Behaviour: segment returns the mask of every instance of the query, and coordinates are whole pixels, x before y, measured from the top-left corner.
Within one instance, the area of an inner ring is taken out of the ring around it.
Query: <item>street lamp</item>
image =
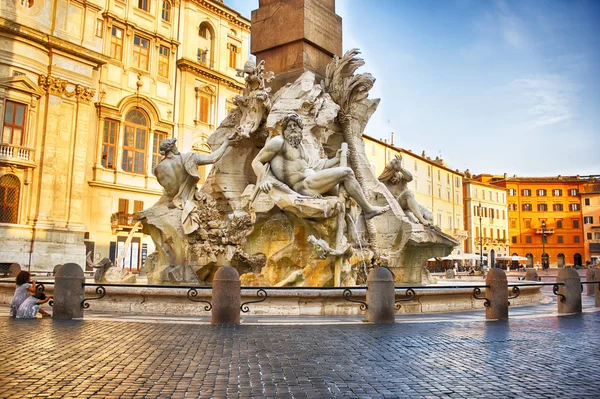
[[[546,231],[547,233],[546,227],[546,223],[544,220],[541,222],[542,242],[542,256],[541,254],[542,262],[542,267],[543,269],[547,269],[547,258],[545,255]]]
[[[483,241],[482,220],[482,212],[483,214],[482,208],[481,201],[479,204],[478,211],[480,226],[480,232],[479,230],[480,236],[480,270],[484,271],[483,270],[483,253],[482,249]]]

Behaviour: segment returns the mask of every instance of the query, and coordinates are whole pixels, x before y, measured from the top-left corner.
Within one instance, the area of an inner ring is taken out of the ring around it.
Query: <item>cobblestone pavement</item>
[[[351,324],[345,325],[243,325],[235,327],[214,327],[205,324],[151,323],[131,323],[107,320],[59,321],[50,319],[20,320],[0,316],[0,398],[235,398],[239,397],[320,398],[340,397],[383,398],[598,398],[600,394],[600,312],[589,312],[580,315],[524,318],[501,322],[476,321],[399,323],[392,325]]]

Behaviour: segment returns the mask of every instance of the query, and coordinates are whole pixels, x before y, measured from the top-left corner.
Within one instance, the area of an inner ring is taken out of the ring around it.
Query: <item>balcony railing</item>
[[[118,212],[111,215],[111,226],[114,228],[125,227],[129,227],[134,226],[136,222],[134,219],[134,214],[122,213],[123,212]]]
[[[31,148],[20,146],[18,146],[6,143],[2,143],[0,146],[0,158],[4,158],[9,161],[26,161],[33,162],[34,158],[35,150]]]

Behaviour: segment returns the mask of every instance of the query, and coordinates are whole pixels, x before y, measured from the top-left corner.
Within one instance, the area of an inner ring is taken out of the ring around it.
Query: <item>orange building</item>
[[[527,256],[529,265],[560,267],[567,265],[583,265],[585,252],[581,195],[590,177],[570,176],[542,177],[516,177],[481,175],[482,181],[507,189],[508,221],[511,255]]]
[[[584,261],[593,264],[600,264],[600,179],[597,178],[585,185],[581,193],[583,222],[583,227],[585,251]]]

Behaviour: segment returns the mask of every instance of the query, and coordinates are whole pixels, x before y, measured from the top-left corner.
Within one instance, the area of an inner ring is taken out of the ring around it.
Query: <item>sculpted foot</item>
[[[371,211],[367,212],[365,212],[365,217],[367,220],[384,213],[391,209],[389,205],[385,205],[387,206],[373,206]]]

